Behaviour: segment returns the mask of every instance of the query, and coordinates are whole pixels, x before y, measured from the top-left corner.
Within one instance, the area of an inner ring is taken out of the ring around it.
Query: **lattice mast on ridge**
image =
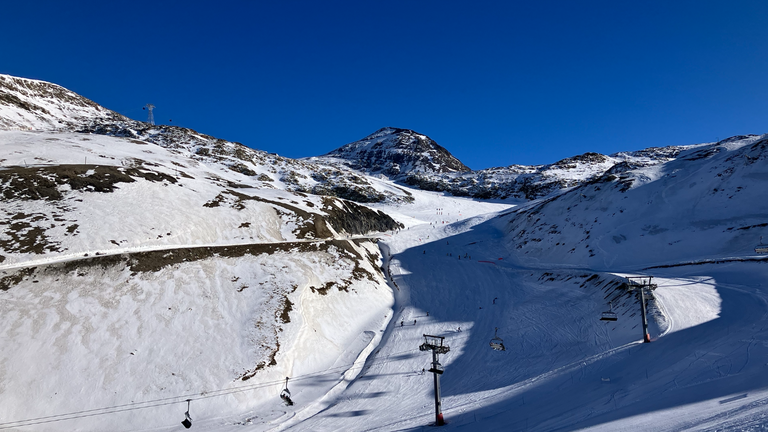
[[[147,122],[152,125],[156,125],[155,124],[153,113],[153,109],[156,107],[152,104],[146,104],[144,108],[148,110],[148,118]]]

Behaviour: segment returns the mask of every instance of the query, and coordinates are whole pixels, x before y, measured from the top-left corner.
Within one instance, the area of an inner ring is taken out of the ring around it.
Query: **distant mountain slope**
[[[477,170],[471,170],[433,140],[424,135],[408,129],[384,128],[369,136],[341,147],[323,156],[305,159],[312,162],[356,169],[372,175],[384,175],[393,180],[425,190],[447,192],[457,196],[465,196],[482,199],[505,199],[530,200],[545,197],[579,185],[598,177],[621,162],[635,167],[652,165],[670,160],[689,146],[654,148],[631,152],[623,152],[608,156],[590,152],[567,158],[551,164],[533,166],[515,165]]]
[[[124,116],[109,110],[92,101],[62,87],[52,83],[0,74],[0,129],[47,130],[58,128],[70,128],[97,121],[101,122],[127,120]]]
[[[555,263],[609,269],[661,264],[678,261],[754,255],[754,248],[762,235],[768,236],[768,201],[765,196],[768,185],[768,135],[756,136],[738,136],[713,144],[694,147],[680,153],[676,159],[656,165],[634,165],[627,161],[617,164],[602,175],[565,193],[519,209],[504,217],[509,247],[519,261],[528,265],[544,266]]]
[[[460,173],[428,174],[418,173],[405,177],[406,184],[428,190],[445,191],[457,196],[466,196],[483,199],[502,199],[511,198],[521,200],[532,200],[552,195],[592,180],[600,176],[617,165],[636,167],[653,165],[671,160],[683,150],[692,146],[674,146],[661,148],[650,148],[638,151],[617,153],[609,156],[591,152],[567,158],[551,164],[534,166],[514,165]]]
[[[57,85],[39,81],[0,75],[0,129],[68,130],[136,139],[189,153],[199,162],[220,165],[249,177],[248,185],[320,195],[333,196],[364,203],[384,202],[407,203],[412,199],[405,190],[394,185],[392,181],[422,189],[481,199],[512,199],[520,201],[532,200],[555,195],[598,178],[609,171],[623,171],[651,166],[672,160],[681,152],[696,146],[677,146],[618,153],[608,156],[595,153],[585,153],[550,164],[534,166],[515,165],[472,171],[429,137],[408,129],[384,128],[363,139],[343,146],[323,156],[296,160],[257,150],[180,127],[149,124],[128,119]],[[384,175],[390,182],[378,180]]]
[[[272,188],[317,195],[337,197],[365,203],[388,201],[393,202],[407,202],[412,199],[403,190],[365,176],[344,166],[320,164],[283,157],[203,134],[187,128],[164,125],[152,125],[124,117],[56,84],[5,75],[0,75],[0,130],[69,131],[112,136],[139,140],[143,142],[157,144],[165,148],[186,153],[198,162],[224,166],[229,170],[248,176],[244,180],[248,185],[263,188]]]
[[[587,153],[546,165],[534,166],[515,165],[473,171],[427,136],[408,129],[384,128],[363,139],[343,146],[323,156],[296,160],[282,157],[196,132],[190,129],[164,125],[153,125],[128,119],[62,87],[46,82],[0,75],[0,130],[66,130],[132,138],[157,144],[167,148],[192,152],[200,162],[221,164],[234,171],[250,176],[254,184],[305,193],[338,197],[364,203],[383,202],[409,202],[412,198],[400,189],[370,176],[384,176],[393,181],[431,191],[444,191],[454,195],[485,199],[499,199],[532,200],[556,194],[598,177],[619,163],[631,167],[646,166],[670,160],[686,147],[651,148],[635,152],[624,152],[609,156]]]
[[[227,141],[203,134],[187,128],[163,125],[151,125],[147,123],[134,121],[119,121],[104,123],[94,123],[81,127],[77,131],[112,136],[139,139],[176,151],[180,151],[203,163],[218,165],[246,176],[245,183],[263,188],[273,188],[317,195],[337,197],[363,203],[384,202],[408,202],[412,199],[406,191],[341,165],[334,165],[288,158],[247,147],[240,143]]]
[[[25,262],[36,255],[57,256],[72,256],[95,250],[105,253],[138,247],[164,247],[234,243],[273,242],[333,238],[343,232],[349,235],[392,229],[398,227],[388,216],[353,203],[343,203],[334,198],[298,194],[270,187],[261,187],[247,175],[218,164],[209,165],[198,161],[194,154],[165,148],[139,140],[86,134],[51,132],[0,132],[0,144],[5,152],[0,173],[0,192],[3,202],[0,212],[0,224],[6,227],[0,239],[0,263]],[[360,219],[357,223],[348,218],[355,213]]]

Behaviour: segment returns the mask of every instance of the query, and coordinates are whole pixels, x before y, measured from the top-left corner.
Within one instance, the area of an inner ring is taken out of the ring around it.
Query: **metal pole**
[[[650,337],[648,331],[648,326],[646,312],[646,308],[644,294],[644,284],[639,289],[640,293],[641,311],[642,315],[642,319],[643,339],[645,343],[651,342]]]
[[[432,365],[435,372],[433,372],[434,379],[435,397],[436,426],[441,426],[445,424],[441,408],[440,385],[440,375],[441,374],[437,373],[439,363],[438,360],[438,356],[437,352],[433,349],[433,361]]]

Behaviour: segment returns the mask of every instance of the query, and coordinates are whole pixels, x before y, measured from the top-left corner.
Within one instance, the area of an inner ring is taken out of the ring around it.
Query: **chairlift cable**
[[[192,394],[180,395],[157,399],[73,412],[58,414],[27,419],[0,423],[0,430],[57,422],[137,410],[177,404],[195,400],[199,400],[223,396],[267,387],[285,383],[283,379],[272,381],[267,381],[243,386],[199,392]],[[291,377],[295,381],[303,381],[334,373],[340,370],[350,370],[355,367],[355,363],[351,363],[312,373]],[[414,351],[409,349],[378,358],[369,363],[365,362],[358,367],[362,369],[369,366],[389,363],[391,357]],[[451,339],[467,339],[470,335],[463,335]]]
[[[157,399],[86,410],[0,423],[0,430],[75,419],[157,407],[176,404],[191,401],[223,396],[258,389],[284,383],[283,379],[272,381],[267,381],[243,386],[199,392],[192,394],[180,395]],[[302,381],[334,373],[341,370],[350,370],[355,368],[355,362],[307,374],[291,377],[295,381]],[[409,349],[384,356],[370,362],[365,362],[358,368],[364,368],[369,366],[389,363],[391,357],[413,352]],[[471,336],[467,335],[452,337],[453,340],[462,339],[467,339]]]

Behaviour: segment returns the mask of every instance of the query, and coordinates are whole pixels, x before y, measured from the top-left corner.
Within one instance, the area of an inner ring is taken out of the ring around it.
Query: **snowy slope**
[[[0,335],[5,349],[0,354],[0,428],[7,419],[22,419],[103,406],[232,387],[252,379],[269,380],[333,365],[364,332],[384,326],[393,299],[378,266],[379,251],[370,235],[401,227],[386,214],[341,200],[248,186],[249,177],[218,164],[206,165],[189,154],[139,140],[66,132],[4,132],[0,132],[0,147],[5,151],[0,169],[0,223],[5,227],[0,238]],[[257,393],[245,398],[240,393],[215,401],[208,413],[242,412],[267,397]],[[165,424],[163,417],[147,411],[120,419],[125,430]],[[45,426],[45,430],[101,430],[117,421],[112,417],[90,422],[69,422]],[[307,358],[305,349],[318,353]]]
[[[736,138],[687,150],[671,161],[662,164],[631,169],[612,169],[598,179],[560,195],[515,211],[507,216],[508,244],[518,262],[534,266],[547,266],[555,263],[606,269],[631,268],[683,261],[754,255],[754,248],[764,234],[768,237],[768,202],[765,198],[768,175],[768,135]]]
[[[102,107],[94,102],[62,87],[52,83],[0,74],[0,129],[33,130],[69,129],[85,124],[98,121],[112,121],[127,120],[125,117]]]
[[[252,419],[255,430],[331,431],[336,430],[377,431],[427,430],[434,418],[431,376],[420,371],[429,367],[430,355],[417,350],[423,334],[444,335],[452,350],[440,360],[445,369],[442,379],[443,410],[448,423],[444,430],[538,431],[592,429],[597,430],[757,430],[765,424],[764,412],[768,389],[764,360],[768,354],[766,283],[768,268],[763,262],[695,265],[621,273],[566,268],[554,264],[546,269],[529,269],[510,262],[514,251],[507,248],[506,219],[493,212],[467,218],[470,203],[462,211],[460,201],[435,195],[432,214],[416,214],[423,222],[382,241],[395,295],[395,319],[388,326],[379,348],[345,392],[324,397],[320,406],[294,408],[299,421],[275,422]],[[657,286],[654,299],[649,301],[653,343],[641,344],[639,301],[620,286],[625,276],[652,275]],[[606,324],[597,319],[612,300],[620,321]],[[508,350],[503,352],[492,351],[488,345],[496,326]],[[463,218],[443,225],[448,211]]]
[[[545,270],[524,269],[509,262],[510,252],[505,246],[504,221],[488,213],[473,216],[471,202],[436,196],[425,196],[433,205],[433,214],[413,213],[423,221],[382,240],[386,267],[395,296],[394,314],[378,346],[341,391],[330,391],[313,403],[288,408],[282,418],[269,417],[260,409],[235,418],[200,420],[201,427],[212,430],[235,431],[237,422],[249,423],[254,430],[331,431],[338,430],[372,431],[425,430],[434,419],[431,376],[420,371],[429,367],[430,355],[417,350],[424,333],[445,336],[451,351],[439,359],[446,371],[442,378],[443,409],[448,423],[444,430],[541,431],[592,428],[596,430],[672,430],[753,427],[761,425],[768,384],[761,359],[768,355],[767,306],[763,282],[768,274],[765,264],[749,263],[679,267],[653,271],[657,299],[650,301],[652,344],[640,344],[638,301],[620,287],[623,277],[639,273],[611,273],[553,267]],[[314,387],[336,374],[333,369],[304,376],[294,388]],[[608,324],[597,320],[612,299],[620,321]],[[507,348],[505,352],[492,351],[487,344],[497,326]],[[445,225],[438,208],[461,212],[467,218]]]
[[[337,197],[363,203],[410,201],[408,194],[401,189],[383,185],[375,178],[369,177],[342,165],[291,159],[247,147],[239,143],[226,141],[185,128],[163,125],[151,125],[142,122],[128,121],[95,123],[82,127],[77,131],[96,134],[136,139],[156,144],[168,149],[189,154],[196,160],[209,165],[218,165],[227,169],[248,176],[246,182],[260,188],[272,188],[304,193]]]
[[[55,259],[91,252],[112,253],[128,250],[143,250],[179,246],[289,241],[325,238],[342,233],[341,225],[319,224],[314,214],[326,218],[336,212],[333,199],[299,195],[270,188],[261,188],[247,176],[215,164],[207,165],[189,155],[137,140],[71,133],[0,132],[0,144],[7,152],[0,173],[3,197],[2,222],[8,229],[0,239],[0,263],[28,262],[41,255]],[[390,229],[396,226],[381,216],[384,225],[377,228]],[[345,234],[363,234],[367,231],[348,229]],[[365,207],[355,206],[356,211],[363,211]]]

